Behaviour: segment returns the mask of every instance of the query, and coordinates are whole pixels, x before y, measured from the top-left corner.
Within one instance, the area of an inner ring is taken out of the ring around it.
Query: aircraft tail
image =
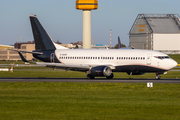
[[[41,24],[36,16],[37,15],[30,15],[29,18],[30,16],[30,20],[33,34],[35,43],[35,48],[37,51],[52,50],[56,50],[57,48],[66,49],[68,49],[62,46],[60,48],[60,45],[55,44],[51,39]]]
[[[118,35],[118,48],[122,48],[121,41],[120,42],[120,37]]]

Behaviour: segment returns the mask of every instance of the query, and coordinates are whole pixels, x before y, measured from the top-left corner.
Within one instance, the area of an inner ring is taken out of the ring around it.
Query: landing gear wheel
[[[156,79],[161,79],[161,77],[162,76],[158,75],[157,74]]]
[[[93,78],[95,77],[90,74],[88,74],[87,77],[89,79],[95,79]]]
[[[106,76],[107,79],[111,79],[115,76],[114,75],[112,72],[110,76]]]

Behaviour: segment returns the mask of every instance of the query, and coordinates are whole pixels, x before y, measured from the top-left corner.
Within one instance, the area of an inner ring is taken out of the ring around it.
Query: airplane
[[[121,41],[120,42],[120,37],[118,35],[118,49],[122,48]]]
[[[22,52],[32,53],[33,57],[44,62],[36,62],[37,65],[43,65],[47,67],[64,69],[67,70],[86,72],[88,79],[93,79],[96,77],[105,77],[108,79],[112,79],[114,76],[113,72],[125,72],[130,75],[141,75],[145,73],[156,73],[156,79],[161,79],[160,75],[165,73],[171,69],[177,66],[177,62],[170,58],[167,54],[160,52],[151,50],[131,49],[69,49],[58,44],[54,43],[41,24],[38,19],[36,15],[29,15],[33,34],[35,42],[35,51],[29,52],[31,51],[26,51],[16,50],[19,54],[21,58],[24,62],[28,62],[21,53]]]
[[[134,49],[134,46],[131,46],[131,48],[129,47],[123,48],[120,40],[120,37],[118,35],[118,49]]]

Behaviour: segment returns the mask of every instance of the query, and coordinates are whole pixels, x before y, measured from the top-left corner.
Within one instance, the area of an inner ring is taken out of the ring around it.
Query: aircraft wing
[[[40,62],[36,62],[37,65],[43,65],[47,67],[57,68],[62,69],[68,70],[81,71],[87,71],[92,68],[98,66],[108,66],[112,69],[116,69],[115,68],[114,66],[109,64],[105,65],[101,65],[93,64],[95,65],[83,64],[71,64],[67,63],[69,64],[58,63],[54,63]]]

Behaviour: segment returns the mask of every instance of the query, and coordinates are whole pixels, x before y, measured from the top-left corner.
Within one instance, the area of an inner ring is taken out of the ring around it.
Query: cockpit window
[[[155,58],[162,59],[169,59],[171,57],[167,56],[154,56]]]

